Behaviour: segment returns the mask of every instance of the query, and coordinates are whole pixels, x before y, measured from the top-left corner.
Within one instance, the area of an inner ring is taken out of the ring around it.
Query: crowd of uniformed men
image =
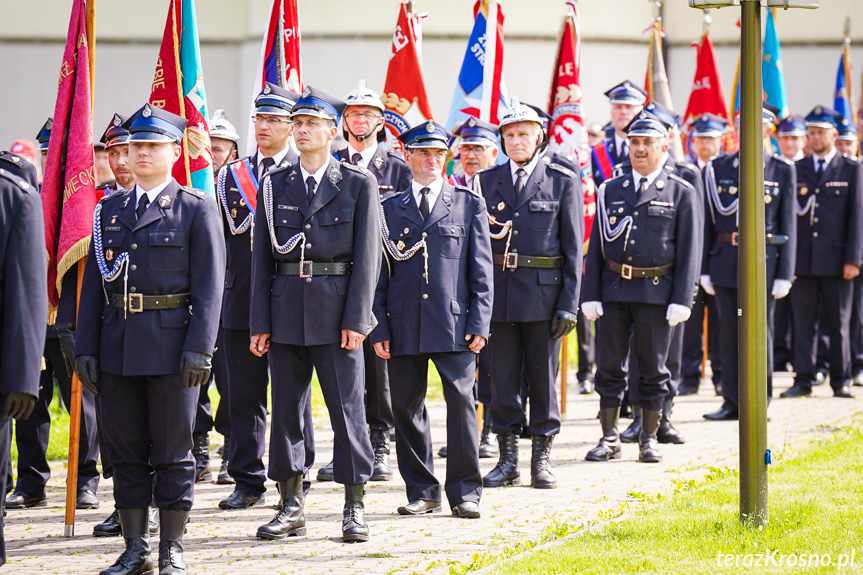
[[[592,230],[585,230],[583,182],[576,159],[547,150],[549,117],[515,98],[498,126],[472,118],[457,128],[459,172],[443,178],[451,134],[435,121],[420,124],[399,136],[403,153],[385,146],[382,100],[362,82],[343,101],[310,86],[300,95],[268,83],[254,102],[255,155],[238,158],[239,134],[220,111],[212,119],[211,135],[217,197],[179,185],[171,175],[187,121],[147,103],[130,117],[115,114],[101,140],[114,179],[96,208],[76,319],[74,267],[66,276],[56,320],[47,332],[37,313],[45,304],[44,238],[35,169],[13,153],[0,155],[0,223],[6,252],[0,255],[4,315],[0,385],[4,394],[0,483],[8,510],[46,505],[49,410],[55,379],[68,406],[73,370],[83,385],[77,507],[96,508],[98,479],[113,477],[115,511],[94,529],[94,536],[124,536],[126,550],[103,574],[186,573],[182,543],[196,482],[211,479],[208,432],[214,427],[225,437],[217,482],[235,486],[218,507],[237,510],[263,504],[267,477],[278,485],[277,514],[255,534],[267,540],[306,534],[304,510],[315,454],[310,393],[313,371],[319,380],[334,435],[333,460],[317,470],[316,480],[344,484],[343,540],[368,541],[363,492],[366,482],[391,480],[391,432],[407,494],[402,516],[441,512],[442,496],[434,465],[426,398],[429,361],[439,372],[447,408],[444,491],[453,516],[478,519],[482,489],[521,484],[518,439],[531,438],[530,487],[556,488],[550,464],[552,441],[561,429],[556,387],[562,337],[578,328],[580,392],[598,392],[601,440],[585,457],[594,462],[622,457],[621,443],[637,443],[640,462],[662,461],[659,444],[686,441],[670,422],[673,398],[699,391],[706,312],[713,383],[724,401],[708,420],[732,420],[738,417],[737,349],[739,156],[721,153],[730,128],[723,118],[705,114],[687,127],[693,163],[673,155],[682,127],[679,117],[627,80],[608,91],[612,120],[606,128],[590,127],[597,208]],[[816,107],[804,118],[779,118],[768,104],[763,110],[765,147],[775,138],[781,154],[765,153],[763,191],[765,211],[770,367],[793,365],[796,383],[780,397],[804,397],[828,377],[836,397],[851,397],[852,382],[863,383],[863,175],[857,156],[856,129],[827,107]],[[18,472],[14,486],[9,459],[9,417],[17,418]],[[214,419],[206,391],[213,378],[222,398]],[[38,135],[44,163],[51,129],[50,119]],[[268,415],[271,423],[268,469],[263,464]],[[159,535],[158,563],[151,558],[150,535]],[[632,416],[631,426],[618,432],[622,409]],[[479,458],[499,460],[483,477]]]

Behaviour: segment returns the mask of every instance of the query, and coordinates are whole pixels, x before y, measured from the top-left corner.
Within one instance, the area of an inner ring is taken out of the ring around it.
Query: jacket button
[[[519,217],[520,213],[519,215],[519,212],[515,212],[514,215],[514,217]]]
[[[423,300],[427,300],[428,298],[428,294],[423,294],[422,297]]]
[[[813,238],[817,238],[818,236],[818,232],[816,231],[817,232],[813,232],[812,236]]]
[[[170,241],[171,240],[167,237],[165,238],[164,239],[164,243],[169,243]]]
[[[284,218],[282,221],[283,224],[286,224],[287,222],[286,218],[285,220]]]
[[[426,238],[427,237],[427,233],[425,232],[422,233],[422,238]]]
[[[306,249],[310,249],[312,248],[312,244],[308,243],[307,243],[305,247]]]
[[[635,240],[630,240],[630,245],[635,245],[636,241],[635,243]]]
[[[333,221],[338,222],[339,220],[339,218],[337,217],[333,219],[335,220]]]
[[[113,240],[109,239],[107,243],[109,244],[113,244]]]
[[[815,223],[818,223],[819,221],[819,217],[818,219],[817,217],[813,219],[814,224]]]
[[[132,243],[131,246],[130,246],[132,250],[136,250],[137,249],[137,245],[136,243]]]
[[[636,210],[634,213],[633,211],[633,216],[637,217],[639,214],[638,210],[637,212]]]
[[[636,225],[633,225],[631,229],[633,230],[637,230],[638,229]]]
[[[137,290],[138,289],[134,286],[132,286],[129,288],[130,292],[136,292]]]
[[[133,265],[130,266],[131,271],[136,271],[137,267],[134,263]]]
[[[306,283],[311,283],[312,279],[313,278],[306,278]]]
[[[627,261],[632,262],[630,261],[634,261],[633,260],[632,256],[628,256],[627,259]]]
[[[310,224],[306,224],[305,226],[305,230],[306,228],[307,230],[311,228],[311,225]]]
[[[519,232],[517,231],[519,230],[514,230],[513,233],[514,237],[516,234],[517,236]]]

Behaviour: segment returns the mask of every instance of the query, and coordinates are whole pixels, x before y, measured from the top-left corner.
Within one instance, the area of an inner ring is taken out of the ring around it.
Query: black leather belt
[[[735,246],[739,246],[739,235],[736,231],[735,233],[721,233],[716,235],[716,241],[723,243],[727,243]],[[789,237],[785,235],[766,234],[766,245],[784,245],[788,243]]]
[[[315,276],[336,276],[349,275],[352,270],[352,262],[340,262],[314,263],[310,261],[305,261],[301,264],[299,263],[278,263],[276,267],[278,275],[297,276],[307,278]]]
[[[674,264],[668,264],[663,266],[640,268],[614,262],[610,260],[606,260],[607,266],[612,272],[619,273],[623,279],[630,280],[636,278],[657,278],[667,275],[672,269]]]
[[[493,263],[496,265],[504,265],[505,269],[516,269],[520,267],[527,268],[539,268],[546,269],[563,268],[564,256],[550,257],[526,256],[513,252],[506,254],[493,254]]]
[[[128,311],[132,313],[142,312],[146,310],[171,309],[181,308],[190,305],[191,301],[191,293],[159,295],[145,295],[137,293],[130,293],[126,302],[124,302],[124,297],[122,293],[108,292],[108,302],[111,306],[123,309],[128,307]]]

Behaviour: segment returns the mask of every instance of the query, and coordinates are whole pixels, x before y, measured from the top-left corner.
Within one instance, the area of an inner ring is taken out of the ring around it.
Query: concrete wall
[[[53,112],[57,78],[71,5],[69,0],[0,0],[0,139],[0,148],[7,148],[15,138],[32,138],[46,117]],[[346,95],[362,77],[377,91],[383,87],[399,0],[300,0],[304,80],[335,95]],[[100,0],[97,5],[96,133],[100,134],[115,110],[129,114],[147,100],[165,20],[167,0]],[[251,79],[256,69],[269,0],[201,0],[197,1],[205,77],[210,109],[224,108],[243,136],[246,132]],[[845,15],[850,14],[855,20],[853,60],[863,62],[863,3],[859,0],[823,0],[821,9],[780,11],[777,17],[791,109],[802,114],[817,103],[831,104]],[[584,39],[583,80],[587,117],[604,123],[608,116],[603,91],[625,78],[641,84],[646,71],[647,39],[641,32],[651,23],[652,3],[645,0],[580,0]],[[546,105],[563,0],[504,0],[506,44],[504,71],[510,94],[540,105]],[[446,118],[470,28],[473,0],[417,0],[417,8],[430,14],[424,22],[423,69],[436,117]],[[685,109],[695,68],[695,51],[689,45],[701,35],[702,13],[688,8],[686,0],[669,0],[663,12],[670,47],[667,57],[673,99],[680,112]],[[730,93],[737,61],[738,9],[712,11],[711,34],[715,42],[726,93]],[[859,74],[855,73],[855,93],[860,94]]]

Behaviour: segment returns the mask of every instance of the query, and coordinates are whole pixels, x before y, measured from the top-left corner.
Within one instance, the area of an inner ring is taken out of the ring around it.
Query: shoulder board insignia
[[[33,187],[25,180],[12,173],[2,169],[0,169],[0,175],[1,175],[18,186],[18,187],[25,192],[29,192]]]
[[[404,161],[404,159],[402,155],[401,155],[397,152],[393,150],[388,150],[387,153],[390,156],[398,159]]]
[[[672,173],[674,169],[675,166],[669,165],[670,164],[666,164],[663,166],[666,172]]]
[[[670,174],[668,177],[669,179],[679,183],[682,184],[689,189],[695,190],[694,189],[694,188],[690,183],[685,180],[674,174]]]
[[[292,164],[289,163],[287,164],[275,166],[268,171],[265,177],[271,177],[277,173],[291,168]],[[264,180],[262,179],[260,183]]]
[[[569,177],[574,177],[575,173],[571,170],[559,164],[548,161],[548,168],[555,170]]]
[[[358,172],[364,174],[369,174],[370,172],[365,168],[351,164],[347,163],[342,163],[341,165],[346,168],[350,170]]]
[[[468,187],[460,185],[455,185],[454,187],[456,190],[469,193],[478,197],[480,196],[480,193],[477,191]]]

